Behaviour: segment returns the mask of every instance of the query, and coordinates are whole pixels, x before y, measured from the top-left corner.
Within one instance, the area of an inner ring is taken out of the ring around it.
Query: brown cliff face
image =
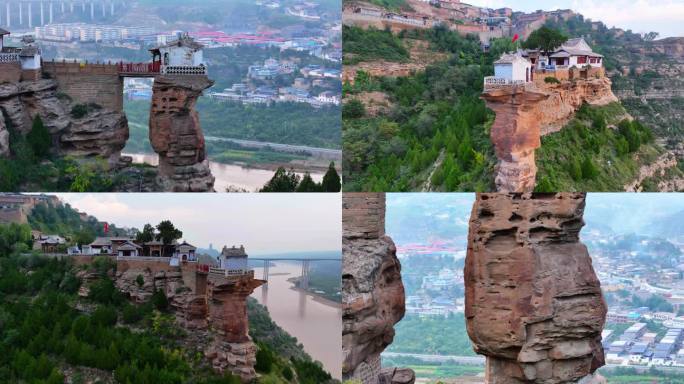
[[[487,107],[495,111],[496,117],[491,129],[490,135],[498,160],[495,177],[495,184],[498,192],[530,192],[535,189],[537,169],[533,152],[541,145],[541,136],[558,131],[568,122],[584,102],[593,105],[604,105],[618,100],[612,92],[610,79],[603,77],[563,81],[559,84],[546,84],[543,80],[543,74],[538,74],[535,83],[528,83],[523,86],[514,86],[485,90],[481,97],[486,101]]]
[[[531,88],[516,86],[486,91],[482,95],[488,107],[495,112],[496,118],[491,128],[490,135],[498,160],[496,168],[495,183],[497,191],[510,192],[533,191],[535,184],[537,168],[535,163],[534,150],[540,146],[541,124],[539,104],[549,97],[547,93]]]
[[[128,137],[129,131],[126,117],[122,112],[103,109],[91,111],[81,118],[75,118],[69,113],[75,104],[58,96],[58,83],[54,80],[39,80],[0,84],[0,156],[9,156],[8,144],[8,124],[22,134],[30,132],[34,116],[40,116],[45,126],[53,137],[54,147],[55,154],[81,157],[102,156],[112,164],[117,161]]]
[[[468,332],[476,352],[487,356],[487,383],[565,383],[581,380],[586,383],[600,382],[601,378],[593,372],[605,363],[600,338],[607,309],[587,249],[579,240],[586,194],[580,193],[559,193],[555,194],[478,194],[471,214],[465,271],[465,313]]]
[[[254,279],[252,274],[225,278],[222,274],[216,275],[198,271],[195,263],[183,263],[182,267],[170,267],[167,262],[136,261],[119,261],[117,266],[116,287],[136,303],[148,302],[155,290],[162,290],[166,295],[175,315],[177,323],[186,329],[199,332],[201,350],[217,372],[230,372],[240,377],[243,383],[252,382],[256,377],[255,367],[257,347],[248,335],[249,327],[247,312],[247,298],[257,286],[263,285],[264,281]],[[141,284],[138,277],[142,277]],[[207,345],[206,340],[211,340]]]
[[[405,294],[400,272],[401,266],[396,256],[396,249],[392,240],[384,234],[385,194],[363,193],[343,194],[343,269],[342,273],[343,309],[343,325],[342,344],[344,360],[343,365],[343,380],[360,380],[363,384],[392,383],[401,383],[412,384],[416,378],[411,370],[381,370],[380,353],[393,341],[394,333],[393,325],[403,318],[405,311]]]
[[[209,80],[206,76],[181,76],[163,75],[155,78],[149,124],[150,132],[149,136],[152,147],[159,155],[159,182],[164,186],[164,190],[178,192],[201,191],[208,191],[213,190],[214,178],[211,174],[206,158],[204,136],[199,121],[199,117],[195,107],[197,100],[203,90],[213,85],[213,81]]]
[[[264,281],[254,279],[252,274],[238,278],[233,277],[228,281],[220,277],[216,277],[210,274],[208,280],[207,289],[208,319],[212,329],[221,336],[210,343],[204,354],[212,361],[213,368],[219,372],[229,371],[240,376],[243,382],[250,382],[257,377],[254,368],[256,362],[256,346],[248,335],[247,298],[256,288],[262,285]]]

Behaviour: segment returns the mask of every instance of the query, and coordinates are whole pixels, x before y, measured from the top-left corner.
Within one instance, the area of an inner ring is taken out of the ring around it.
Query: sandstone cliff
[[[343,195],[343,267],[342,276],[343,298],[343,325],[342,344],[344,360],[343,365],[343,380],[359,380],[364,384],[393,383],[412,384],[416,377],[411,370],[390,368],[382,371],[380,353],[392,342],[394,335],[394,324],[403,318],[405,311],[405,295],[400,273],[401,266],[396,256],[396,249],[392,240],[384,232],[385,199],[384,194],[376,194],[353,193]]]
[[[601,336],[607,309],[587,249],[579,240],[579,233],[582,226],[585,195],[580,193],[535,194],[478,194],[471,213],[465,269],[465,313],[468,332],[476,352],[487,356],[486,383],[566,383],[571,382],[598,383],[603,379],[594,373],[604,362]]]
[[[484,90],[482,97],[495,113],[496,117],[491,129],[490,135],[498,160],[494,182],[498,192],[530,192],[535,188],[537,168],[535,162],[534,152],[541,144],[541,136],[558,131],[570,120],[583,103],[594,105],[604,105],[618,101],[612,92],[610,79],[604,77],[579,79],[562,81],[558,84],[548,84],[543,81],[543,75],[539,74],[535,82],[517,86],[510,86]]]
[[[19,133],[26,134],[31,130],[32,122],[35,116],[40,116],[53,138],[53,153],[63,156],[70,155],[79,157],[102,156],[108,159],[112,164],[116,162],[128,138],[128,127],[126,117],[122,112],[103,109],[94,110],[77,119],[71,116],[72,102],[59,94],[58,83],[53,80],[46,79],[34,81],[25,81],[17,83],[6,83],[0,85],[0,140],[0,156],[9,156],[8,125]]]
[[[256,378],[255,366],[257,348],[248,334],[249,329],[246,302],[247,298],[255,288],[261,285],[264,281],[254,279],[252,274],[226,279],[221,275],[214,276],[197,270],[195,263],[186,263],[179,267],[170,267],[167,262],[145,261],[119,261],[115,283],[118,289],[125,294],[133,301],[139,303],[147,302],[157,289],[164,292],[175,315],[177,323],[190,331],[197,333],[201,341],[201,351],[211,363],[214,370],[221,372],[230,372],[240,377],[243,382],[248,383]]]
[[[149,123],[150,133],[150,141],[153,148],[159,155],[159,181],[166,191],[183,192],[213,190],[214,178],[209,169],[209,165],[206,158],[204,136],[199,121],[199,116],[194,107],[203,90],[213,85],[213,81],[209,80],[206,76],[180,76],[166,75],[156,77],[154,82],[152,104]]]

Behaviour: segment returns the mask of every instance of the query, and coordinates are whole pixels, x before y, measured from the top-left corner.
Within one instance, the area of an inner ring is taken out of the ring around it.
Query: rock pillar
[[[248,335],[247,297],[259,286],[266,282],[254,279],[253,272],[247,275],[226,277],[210,273],[207,280],[208,321],[212,328],[219,336],[208,346],[205,354],[212,362],[214,370],[221,372],[229,371],[236,375],[240,376],[243,382],[252,382],[256,377],[254,366],[256,362],[256,346]]]
[[[585,193],[530,194],[494,194],[478,194],[471,214],[465,270],[465,314],[468,333],[476,352],[487,357],[486,382],[498,384],[543,383],[600,383],[604,379],[594,372],[604,364],[601,336],[607,310],[588,250],[579,240],[579,232],[584,223]]]
[[[490,136],[499,162],[496,167],[495,184],[498,192],[531,192],[535,185],[537,168],[535,162],[534,152],[541,144],[541,112],[536,106],[540,102],[548,98],[549,94],[520,86],[509,86],[485,91],[480,97],[486,101],[487,107],[493,110],[496,115],[495,120],[491,128]]]
[[[149,124],[151,145],[159,157],[159,172],[158,181],[165,191],[183,192],[198,191],[213,191],[214,178],[211,173],[206,157],[204,136],[200,125],[198,113],[195,109],[197,98],[201,95],[203,90],[213,85],[213,81],[202,75],[162,75],[155,78],[153,88],[153,93]]]
[[[405,369],[381,369],[380,353],[393,341],[394,333],[393,325],[403,318],[405,311],[405,294],[400,272],[401,266],[396,256],[396,248],[391,238],[385,235],[384,221],[385,211],[385,195],[374,193],[344,193],[343,198],[343,269],[342,273],[343,299],[343,325],[342,344],[344,360],[343,365],[343,380],[357,380],[364,384],[392,383],[413,384],[415,377],[413,371]]]

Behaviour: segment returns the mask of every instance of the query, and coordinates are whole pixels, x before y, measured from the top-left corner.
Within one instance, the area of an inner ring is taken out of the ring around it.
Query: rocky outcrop
[[[639,192],[643,191],[643,184],[647,179],[655,177],[664,177],[668,169],[678,166],[678,161],[674,152],[664,152],[658,159],[652,163],[641,166],[635,180],[624,186],[625,192]],[[684,190],[684,181],[675,178],[671,180],[663,180],[658,183],[659,191],[664,192],[672,191],[673,192]]]
[[[587,249],[579,240],[579,233],[582,226],[586,195],[581,193],[533,194],[478,194],[471,213],[465,270],[465,312],[467,330],[476,352],[487,356],[486,377],[488,383],[506,384],[529,383],[600,383],[602,378],[594,373],[604,362],[601,336],[607,309]]]
[[[199,121],[199,117],[195,107],[198,98],[204,89],[208,88],[214,83],[205,76],[185,76],[163,75],[155,78],[149,124],[150,132],[150,141],[153,148],[159,155],[159,182],[166,191],[182,192],[197,191],[208,191],[213,190],[214,178],[210,171],[208,162],[206,158],[204,136]]]
[[[598,78],[590,78],[585,80],[563,81],[559,84],[546,83],[539,81],[535,84],[543,91],[549,93],[549,97],[538,105],[540,113],[541,133],[542,136],[561,130],[566,124],[573,117],[575,112],[585,103],[596,106],[605,105],[618,101],[618,99],[611,90],[611,81],[606,77],[600,77]]]
[[[551,95],[531,86],[515,86],[484,91],[482,98],[487,102],[487,106],[495,112],[496,118],[491,128],[490,135],[498,161],[495,172],[495,184],[498,191],[509,192],[532,191],[535,185],[537,168],[535,162],[534,151],[541,145],[541,124],[539,104]]]
[[[126,117],[122,112],[93,107],[81,117],[75,118],[70,114],[74,105],[65,97],[60,97],[57,81],[47,80],[27,81],[0,85],[0,111],[3,117],[0,121],[0,155],[9,156],[8,151],[3,151],[3,140],[10,124],[19,134],[27,134],[31,129],[34,116],[39,116],[52,136],[54,145],[52,150],[56,155],[84,157],[103,156],[112,164],[116,162],[128,138],[129,131]]]
[[[562,81],[558,84],[548,84],[538,78],[535,83],[486,89],[481,96],[486,102],[488,107],[495,112],[496,118],[491,128],[490,135],[498,160],[495,177],[497,192],[531,192],[535,186],[537,168],[535,162],[534,150],[541,145],[541,136],[558,131],[570,120],[583,103],[594,105],[603,105],[618,101],[611,91],[611,84],[608,78],[600,76],[598,78],[578,79]]]
[[[415,378],[411,370],[395,370],[385,371],[381,369],[380,353],[392,342],[394,335],[394,325],[403,318],[405,311],[405,296],[403,284],[401,280],[401,266],[396,256],[396,248],[391,238],[384,234],[385,198],[384,194],[351,193],[343,195],[343,261],[342,282],[343,292],[343,331],[342,335],[343,361],[343,380],[358,380],[365,384],[392,383],[412,384]]]
[[[208,319],[212,329],[220,336],[208,346],[205,355],[210,359],[215,370],[220,372],[229,371],[240,376],[244,382],[249,382],[257,377],[254,368],[256,361],[256,346],[248,335],[249,328],[248,323],[246,299],[258,287],[262,285],[264,281],[254,279],[253,274],[238,277],[234,276],[227,278],[223,276],[217,276],[210,274],[208,280],[207,288],[208,306]]]

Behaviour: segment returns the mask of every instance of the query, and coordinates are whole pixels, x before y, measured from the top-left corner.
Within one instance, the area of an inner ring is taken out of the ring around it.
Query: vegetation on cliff
[[[61,259],[25,254],[31,245],[30,225],[0,225],[0,328],[0,382],[63,383],[67,376],[74,383],[88,382],[94,379],[127,383],[213,383],[238,384],[241,380],[229,374],[223,375],[215,374],[204,357],[186,343],[187,332],[175,325],[173,315],[167,312],[165,297],[157,292],[148,303],[140,305],[129,303],[116,288],[111,278],[115,265],[106,259],[97,259],[91,266],[75,267],[68,258]],[[273,323],[265,309],[249,304],[250,332],[259,343],[258,366],[262,374],[259,383],[295,383],[308,384],[334,382],[326,372],[305,353],[297,341]],[[84,282],[79,276],[84,269],[97,277]],[[82,285],[88,285],[89,295],[83,298],[77,294]]]
[[[566,20],[548,20],[545,26],[557,29],[570,36],[584,36],[596,52],[603,54],[605,58],[604,64],[613,83],[613,89],[629,113],[643,120],[657,135],[667,138],[677,138],[684,134],[684,124],[681,119],[682,97],[668,96],[668,90],[680,90],[684,85],[676,59],[656,50],[657,43],[652,40],[658,35],[653,32],[644,36],[631,30],[621,31],[610,29],[603,23],[596,24],[580,15],[575,15]],[[657,95],[650,98],[649,94]]]
[[[473,37],[463,37],[445,28],[436,28],[431,30],[403,32],[397,36],[428,41],[433,51],[450,53],[451,57],[447,62],[441,62],[428,66],[425,71],[411,76],[394,78],[372,77],[362,71],[358,71],[354,84],[344,84],[346,103],[343,109],[344,189],[348,191],[362,190],[375,191],[401,191],[427,189],[444,190],[490,190],[494,187],[491,175],[495,159],[488,132],[493,116],[478,97],[482,89],[483,77],[493,71],[492,63],[503,52],[514,47],[509,39],[493,39],[490,51],[483,54],[478,40]],[[369,116],[356,96],[373,90],[388,94],[394,106],[389,115]],[[358,41],[367,32],[357,28],[353,33]],[[345,39],[345,54],[348,47]]]
[[[362,42],[381,33],[388,46],[397,46],[405,38],[428,41],[432,51],[451,54],[448,61],[435,63],[410,76],[393,78],[371,76],[364,71],[357,71],[354,83],[343,84],[345,99],[343,109],[344,187],[345,191],[407,191],[411,190],[464,191],[494,190],[493,173],[496,161],[488,131],[494,117],[478,97],[482,91],[483,77],[493,73],[493,63],[502,52],[515,50],[509,38],[492,39],[489,52],[482,52],[478,39],[473,36],[463,37],[454,32],[438,27],[430,30],[406,31],[394,35],[389,31],[366,30],[348,26],[347,33],[351,41],[344,40],[345,53],[355,57],[374,56]],[[663,151],[654,143],[650,128],[639,122],[620,123],[627,113],[619,104],[595,108],[583,107],[565,129],[542,138],[542,146],[536,154],[539,171],[537,178],[537,190],[621,190],[636,177],[642,165],[655,161]],[[570,36],[579,36],[585,29],[587,21],[567,22],[572,28],[559,29],[545,28],[532,34],[531,39],[544,46],[552,46]],[[363,101],[363,94],[378,92],[387,95],[391,103],[388,113],[370,113]],[[402,61],[390,54],[380,59]],[[598,44],[597,51],[607,55],[607,50]],[[607,68],[615,68],[616,63],[606,63]]]
[[[542,137],[542,145],[536,152],[536,163],[538,167],[536,190],[545,192],[558,191],[613,191],[624,190],[624,186],[633,180],[642,164],[654,162],[663,153],[662,149],[653,144],[654,139],[652,131],[636,120],[630,121],[626,119],[621,120],[625,115],[625,110],[618,102],[601,107],[584,105],[564,128],[558,132]]]

